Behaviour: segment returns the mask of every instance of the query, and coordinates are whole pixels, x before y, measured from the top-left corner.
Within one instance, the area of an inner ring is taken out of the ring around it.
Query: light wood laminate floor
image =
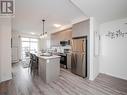
[[[41,79],[39,76],[31,76],[31,75],[27,69],[22,68],[22,66],[18,64],[17,64],[13,66],[13,79],[11,80],[0,84],[0,95],[127,95],[127,81],[119,79],[109,76],[102,74],[101,74],[97,77],[95,81],[89,81],[88,79],[84,79],[76,75],[75,75],[68,71],[64,69],[61,69],[60,76],[57,80],[48,84],[45,84]]]

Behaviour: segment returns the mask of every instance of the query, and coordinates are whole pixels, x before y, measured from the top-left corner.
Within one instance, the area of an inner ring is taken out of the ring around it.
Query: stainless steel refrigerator
[[[73,38],[72,41],[72,52],[71,61],[72,59],[71,64],[71,69],[72,73],[73,73],[80,76],[85,78],[86,76],[87,78],[87,37],[82,37],[80,38]]]

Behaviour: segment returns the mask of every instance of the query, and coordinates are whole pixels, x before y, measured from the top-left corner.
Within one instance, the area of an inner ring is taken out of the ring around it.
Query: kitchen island
[[[50,56],[38,56],[39,60],[39,75],[43,80],[45,83],[48,83],[55,80],[59,77],[60,71],[60,56],[54,55]]]

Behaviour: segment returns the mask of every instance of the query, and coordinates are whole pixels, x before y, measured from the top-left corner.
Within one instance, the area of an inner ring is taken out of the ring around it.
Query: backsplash
[[[67,50],[71,51],[71,46],[69,45],[65,46],[61,46],[53,47],[51,49],[56,52],[63,53]]]

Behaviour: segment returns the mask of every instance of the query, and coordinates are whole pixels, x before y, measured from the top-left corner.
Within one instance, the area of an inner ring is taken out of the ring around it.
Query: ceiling
[[[47,32],[51,32],[58,31],[61,29],[63,29],[71,26],[72,24],[73,23],[86,19],[89,17],[94,17],[96,18],[98,22],[103,23],[112,20],[123,18],[127,17],[127,0],[15,0],[16,4],[15,3],[16,8],[15,12],[15,16],[12,21],[12,27],[13,31],[23,32],[26,33],[30,33],[32,32],[38,34],[42,33],[42,21],[40,20],[44,19],[46,20],[45,25],[45,31]],[[56,28],[52,25],[55,24],[60,24],[63,26],[59,28]]]
[[[16,4],[15,3],[16,8],[15,12],[15,16],[12,21],[12,27],[13,31],[28,33],[32,33],[31,32],[38,34],[42,32],[42,19],[45,19],[45,31],[48,32],[55,31],[59,29],[53,26],[53,24],[61,24],[63,27],[68,26],[76,21],[76,20],[83,19],[87,18],[87,16],[85,16],[83,12],[78,9],[75,5],[68,0],[15,0]]]
[[[102,23],[112,20],[123,18],[127,17],[127,0],[71,0],[74,4],[80,8],[84,13],[91,17],[95,17],[100,23]]]

